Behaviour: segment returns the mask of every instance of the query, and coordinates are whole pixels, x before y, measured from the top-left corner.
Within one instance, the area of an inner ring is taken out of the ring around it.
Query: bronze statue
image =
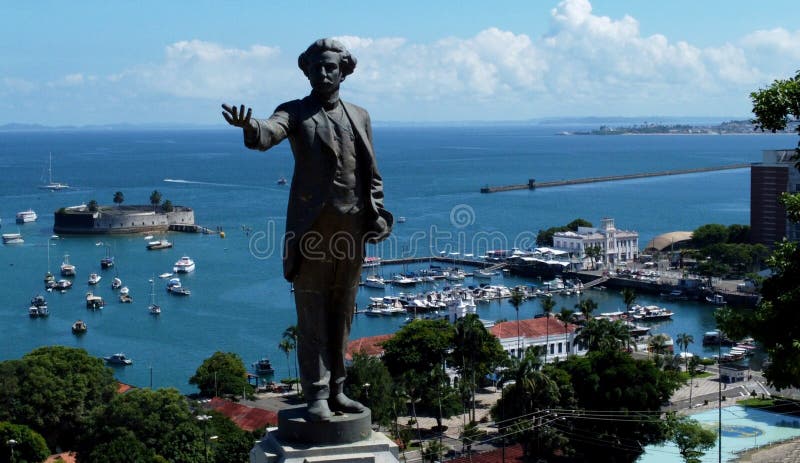
[[[366,110],[338,99],[340,83],[355,70],[356,60],[339,41],[321,38],[298,57],[298,64],[313,88],[309,97],[280,104],[268,119],[252,119],[252,108],[222,105],[224,118],[229,124],[243,129],[245,147],[265,151],[288,137],[295,161],[288,204],[283,263],[285,278],[293,283],[298,323],[298,353],[301,383],[308,402],[307,418],[312,421],[328,421],[333,412],[358,413],[365,410],[364,405],[347,397],[342,390],[345,377],[345,351],[350,330],[364,255],[365,242],[380,242],[390,234],[393,221],[392,215],[384,208],[382,179],[377,169],[373,148],[370,118]]]

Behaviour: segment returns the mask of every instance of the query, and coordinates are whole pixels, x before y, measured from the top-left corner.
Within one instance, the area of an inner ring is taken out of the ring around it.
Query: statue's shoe
[[[307,412],[307,417],[309,421],[313,421],[317,422],[322,421],[329,421],[332,415],[331,409],[330,409],[326,400],[322,399],[318,400],[314,400],[308,403]]]
[[[349,398],[343,393],[339,393],[328,400],[328,405],[330,410],[335,411],[349,413],[360,413],[366,410],[366,407],[361,403]]]

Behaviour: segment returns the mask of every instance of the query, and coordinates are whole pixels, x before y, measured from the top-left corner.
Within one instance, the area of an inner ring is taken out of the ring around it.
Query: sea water
[[[281,177],[291,178],[293,161],[287,142],[265,153],[244,149],[240,131],[228,128],[207,130],[73,131],[5,132],[0,136],[0,185],[2,233],[22,232],[25,244],[0,247],[0,359],[18,358],[36,347],[55,344],[82,347],[98,357],[124,351],[135,363],[114,371],[121,381],[139,386],[173,386],[186,393],[195,390],[187,381],[202,361],[216,351],[237,352],[248,365],[265,356],[272,360],[278,379],[289,376],[287,359],[277,347],[284,329],[295,322],[292,292],[282,276],[280,249],[289,188],[276,182]],[[482,186],[525,183],[531,178],[541,181],[721,165],[760,161],[762,150],[792,147],[796,138],[790,135],[563,136],[555,134],[573,127],[518,125],[514,126],[413,127],[375,127],[374,144],[385,186],[386,208],[407,221],[396,224],[390,241],[369,248],[368,254],[389,257],[451,253],[480,255],[488,249],[532,246],[538,230],[565,224],[580,216],[597,225],[602,217],[614,217],[617,228],[639,231],[641,246],[663,232],[694,229],[703,223],[749,224],[749,170],[744,169],[481,195]],[[173,249],[148,252],[142,235],[52,236],[53,211],[93,200],[111,205],[115,191],[123,192],[126,204],[147,204],[154,189],[175,204],[194,208],[197,224],[224,230],[226,236],[168,233]],[[653,332],[690,333],[696,341],[688,350],[705,356],[715,352],[701,347],[702,333],[714,328],[713,307],[690,302],[670,303],[674,319],[653,326]],[[171,271],[174,262],[184,255],[195,259],[197,270],[181,278],[192,294],[187,297],[169,295],[159,274]],[[43,293],[43,276],[48,269],[56,274],[65,254],[78,269],[73,288],[65,293]],[[403,324],[403,317],[372,318],[357,314],[350,338],[394,332]],[[479,317],[489,320],[514,319],[516,313],[506,301],[479,305]],[[599,302],[598,312],[620,310],[623,301],[615,291],[583,293]],[[30,319],[27,314],[30,298],[40,292],[47,296],[51,315],[45,319]],[[36,188],[47,181],[48,158],[52,151],[53,179],[71,186],[68,190],[52,192]],[[134,296],[133,304],[121,304],[109,284],[118,275]],[[85,309],[84,296],[89,289],[106,299],[106,308],[95,312]],[[384,291],[363,288],[358,296],[358,307],[366,307],[370,298],[399,291],[391,288]],[[36,223],[15,225],[14,214],[32,207],[40,216]],[[531,317],[542,310],[534,299],[521,306],[520,317]],[[163,307],[159,318],[148,314],[153,277],[156,301]],[[89,332],[77,338],[69,329],[77,318],[86,321]],[[538,282],[501,275],[493,283],[511,285]],[[116,258],[115,268],[101,271],[99,260],[109,252]],[[428,266],[425,262],[408,268],[378,268],[384,276]],[[557,297],[557,308],[573,308],[578,297]],[[90,272],[102,273],[103,279],[96,288],[85,283]],[[638,302],[665,304],[656,297],[641,294]]]

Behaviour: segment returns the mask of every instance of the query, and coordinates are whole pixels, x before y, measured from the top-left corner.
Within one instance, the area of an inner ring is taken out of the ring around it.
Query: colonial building
[[[785,237],[795,241],[800,240],[800,225],[787,220],[786,211],[782,204],[778,200],[782,193],[795,193],[800,192],[800,172],[793,166],[796,161],[792,160],[796,150],[763,150],[763,162],[751,165],[751,195],[750,214],[751,238],[753,243],[760,243],[771,247],[776,242],[781,240]]]
[[[584,355],[587,351],[573,344],[578,326],[570,323],[564,324],[552,316],[516,321],[511,321],[499,323],[490,328],[489,331],[498,338],[503,348],[511,357],[521,357],[524,351],[533,347],[545,348],[547,352],[547,361],[564,360],[571,354]]]
[[[556,232],[553,236],[553,247],[571,254],[574,259],[578,259],[582,264],[584,268],[591,268],[593,264],[591,259],[586,254],[587,249],[593,247],[599,247],[601,251],[600,261],[606,266],[612,266],[618,263],[632,261],[636,259],[639,253],[638,232],[616,229],[613,218],[602,218],[600,227],[579,227],[577,231]]]

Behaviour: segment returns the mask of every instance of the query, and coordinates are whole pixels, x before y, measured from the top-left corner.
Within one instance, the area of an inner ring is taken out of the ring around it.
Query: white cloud
[[[35,83],[24,79],[9,77],[5,77],[0,80],[0,88],[5,92],[11,93],[26,94],[34,91],[37,87]]]

